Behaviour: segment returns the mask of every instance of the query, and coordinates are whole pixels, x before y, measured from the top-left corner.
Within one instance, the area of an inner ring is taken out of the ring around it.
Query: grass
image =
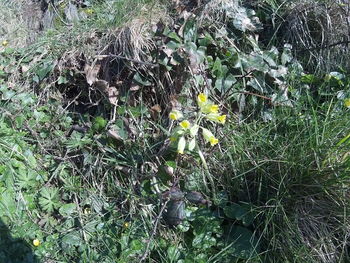
[[[300,80],[300,75],[290,71],[286,78],[281,78],[291,91],[298,91],[300,96],[290,96],[293,107],[274,105],[269,93],[257,93],[248,86],[246,107],[239,120],[234,112],[237,102],[229,96],[220,102],[219,89],[207,89],[211,99],[219,104],[229,116],[225,126],[208,125],[221,142],[212,148],[199,135],[198,142],[210,170],[206,170],[199,155],[194,152],[176,156],[176,145],[167,147],[168,132],[173,124],[168,119],[169,104],[182,102],[184,115],[190,115],[196,103],[192,100],[202,88],[198,83],[184,79],[192,74],[186,61],[166,72],[157,59],[170,40],[181,42],[176,26],[191,33],[191,20],[172,22],[158,1],[135,1],[106,1],[93,4],[85,19],[67,28],[64,15],[56,20],[56,27],[44,33],[25,55],[20,49],[1,53],[0,57],[5,69],[0,78],[0,217],[7,227],[0,230],[11,240],[19,240],[22,249],[32,261],[51,262],[218,262],[349,262],[348,239],[349,234],[348,195],[349,177],[343,157],[349,149],[336,147],[337,143],[348,134],[348,112],[339,93],[345,94],[346,78],[334,90],[326,80],[314,94]],[[96,77],[108,81],[109,87],[117,86],[118,100],[115,108],[101,90],[87,84],[85,66],[99,63],[98,55],[111,53],[124,56],[129,63],[109,60],[100,64],[103,69]],[[206,54],[217,58],[216,68],[192,68],[206,71],[212,82],[217,80],[210,74],[222,74],[236,57],[225,57],[228,52],[220,32]],[[225,23],[209,10],[217,10],[226,1],[216,1],[205,10],[216,20],[208,27],[215,32],[215,26]],[[159,20],[171,26],[168,36],[150,33]],[[13,245],[4,243],[0,249],[0,258],[7,262],[23,262],[21,256],[14,258],[2,252]],[[158,62],[160,66],[151,69],[133,64],[132,60]],[[183,222],[177,226],[169,226],[169,213],[173,218],[182,217],[185,213]],[[267,110],[270,116],[268,120],[261,117],[262,110]],[[231,30],[243,39],[248,34]],[[34,239],[40,239],[40,246],[31,245]],[[183,86],[177,95],[174,89],[176,85]],[[191,194],[201,199],[190,202]],[[235,74],[242,75],[241,71],[229,68]],[[188,42],[196,47],[195,40],[188,38]],[[179,54],[189,47],[182,45]],[[236,46],[245,42],[237,38]],[[23,66],[29,66],[30,70],[23,72]],[[250,50],[251,46],[244,45],[243,49]],[[256,45],[256,53],[263,52]],[[202,24],[209,23],[201,17]],[[208,32],[201,28],[198,33]],[[271,83],[270,89],[277,88]]]
[[[231,135],[225,142],[222,149],[227,149],[223,155],[230,157],[226,159],[218,158],[219,162],[227,164],[226,169],[220,168],[221,173],[215,176],[223,189],[233,195],[233,200],[239,200],[254,204],[258,215],[255,230],[261,238],[267,252],[262,258],[262,262],[276,262],[289,261],[293,258],[293,262],[343,262],[349,256],[346,251],[349,222],[348,221],[348,203],[345,196],[347,192],[346,187],[349,183],[349,177],[344,175],[344,168],[342,163],[327,163],[327,158],[331,155],[336,155],[335,144],[345,136],[344,128],[347,124],[346,112],[338,112],[336,105],[328,104],[320,108],[314,106],[318,104],[311,103],[309,111],[298,109],[277,109],[273,121],[268,123],[253,122],[229,127],[227,132],[231,131]]]
[[[1,9],[0,14],[0,18],[2,22],[0,28],[0,41],[8,40],[7,41],[11,40],[10,45],[19,47],[23,47],[26,45],[26,41],[28,34],[29,30],[25,19],[23,15],[23,11],[22,9],[25,1],[17,0],[19,1],[13,0],[10,1],[2,0],[0,1]]]

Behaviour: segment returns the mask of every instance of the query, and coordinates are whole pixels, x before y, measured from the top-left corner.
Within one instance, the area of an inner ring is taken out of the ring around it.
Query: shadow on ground
[[[39,261],[36,256],[35,256],[31,247],[27,242],[21,239],[12,237],[10,232],[8,228],[0,218],[0,263],[39,263]]]

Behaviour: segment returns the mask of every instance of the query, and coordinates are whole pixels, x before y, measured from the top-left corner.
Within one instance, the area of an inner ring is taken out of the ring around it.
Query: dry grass
[[[304,57],[310,69],[316,69],[328,71],[337,70],[340,65],[345,68],[349,66],[349,54],[348,46],[350,43],[350,5],[348,1],[339,0],[331,1],[297,0],[285,2],[284,10],[282,32],[284,41],[292,44],[296,52],[296,55],[300,58]]]
[[[302,237],[304,244],[311,249],[313,258],[318,262],[327,263],[333,263],[342,262],[346,256],[344,252],[349,244],[350,228],[350,222],[345,216],[346,212],[341,210],[347,206],[340,200],[335,200],[327,198],[319,198],[311,196],[305,198],[296,205],[296,211],[295,218],[297,219],[298,229]],[[335,212],[334,208],[339,208],[339,210]]]
[[[0,0],[0,18],[1,22],[0,27],[0,41],[5,40],[9,41],[11,47],[25,47],[29,43],[33,41],[40,30],[40,20],[42,15],[39,4],[34,3],[30,1],[20,0]]]

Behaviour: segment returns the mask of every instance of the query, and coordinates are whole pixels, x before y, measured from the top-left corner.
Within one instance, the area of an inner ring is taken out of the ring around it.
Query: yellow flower
[[[186,146],[186,141],[184,137],[182,137],[184,136],[180,137],[178,144],[177,151],[179,154],[184,154],[184,150]]]
[[[7,40],[3,40],[5,41],[2,41],[2,46],[5,47],[7,46],[9,42]]]
[[[190,126],[190,122],[187,120],[185,120],[181,122],[180,123],[179,125],[184,129],[188,129]]]
[[[125,228],[129,228],[130,224],[129,222],[124,222],[123,227]]]
[[[222,116],[218,116],[217,119],[221,124],[225,124],[226,120],[226,115],[220,115]]]
[[[219,109],[219,106],[215,104],[211,104],[213,105],[210,105],[209,111],[211,112],[209,113],[218,113]]]
[[[90,15],[94,13],[94,10],[89,8],[90,9],[86,9],[85,12],[86,14]]]
[[[205,103],[207,104],[200,105],[201,111],[202,112],[206,114],[217,114],[219,110],[219,106],[215,104],[209,103]]]
[[[205,94],[201,93],[198,95],[198,102],[199,104],[204,103],[208,102],[207,101],[207,96]]]
[[[216,139],[214,135],[209,130],[205,128],[202,128],[203,134],[204,139],[208,142],[210,142],[211,146],[213,146],[218,143],[218,139]]]
[[[217,138],[213,137],[211,137],[209,141],[212,147],[213,146],[215,145],[219,142]]]
[[[344,100],[344,106],[348,108],[350,108],[350,98],[348,98]]]
[[[177,120],[182,118],[183,116],[181,112],[177,110],[173,110],[175,111],[171,111],[169,114],[169,118],[172,120]]]
[[[39,239],[34,239],[33,241],[33,245],[36,247],[37,247],[41,244],[40,243]]]

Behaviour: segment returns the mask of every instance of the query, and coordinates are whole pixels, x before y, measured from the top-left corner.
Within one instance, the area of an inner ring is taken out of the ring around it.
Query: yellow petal
[[[5,47],[8,45],[8,41],[7,40],[3,40],[5,41],[2,41],[2,46]]]
[[[219,142],[217,138],[213,137],[212,138],[211,136],[210,141],[211,146],[213,146],[217,144]]]
[[[215,104],[211,104],[213,105],[210,105],[210,107],[209,111],[212,113],[217,113],[219,110],[219,106]]]
[[[220,115],[222,116],[218,116],[217,119],[221,124],[225,124],[226,120],[226,115]]]
[[[348,98],[344,100],[344,106],[348,108],[350,108],[350,98]]]
[[[33,245],[36,247],[38,247],[40,245],[40,241],[38,239],[34,239],[33,241]]]
[[[182,118],[183,116],[181,112],[176,110],[172,111],[169,113],[169,118],[172,120],[177,120]]]
[[[203,103],[207,102],[207,96],[205,94],[201,93],[198,95],[198,103]]]
[[[188,129],[190,126],[190,122],[187,120],[185,120],[181,122],[180,123],[179,125],[184,129]]]

